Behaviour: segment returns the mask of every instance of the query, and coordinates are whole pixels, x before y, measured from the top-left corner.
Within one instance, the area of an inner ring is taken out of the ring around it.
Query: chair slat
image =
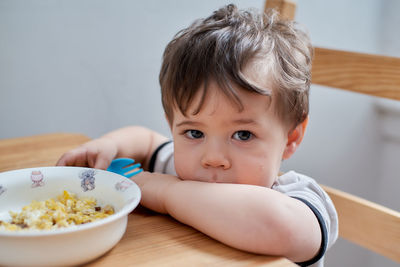
[[[275,9],[283,19],[293,20],[295,16],[296,6],[296,2],[293,0],[270,0],[265,2],[264,10],[271,9]]]
[[[400,58],[389,57],[328,49],[320,48],[315,48],[315,54],[312,71],[312,83],[330,87],[338,88],[361,93],[382,97],[400,100]]]
[[[328,193],[335,205],[339,219],[339,235],[343,238],[391,259],[400,263],[400,213],[364,199],[355,196],[327,186],[323,186],[324,190]]]

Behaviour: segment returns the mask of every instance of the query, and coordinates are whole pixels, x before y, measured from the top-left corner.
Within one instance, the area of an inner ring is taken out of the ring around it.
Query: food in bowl
[[[114,247],[122,238],[127,228],[128,216],[137,206],[140,202],[141,194],[139,187],[132,181],[123,176],[110,172],[96,169],[75,167],[38,167],[9,171],[0,173],[0,220],[4,222],[11,222],[13,219],[9,211],[20,212],[24,206],[30,205],[33,201],[42,202],[51,199],[57,199],[57,196],[64,194],[64,190],[74,195],[76,199],[96,199],[95,207],[100,207],[105,209],[107,205],[112,206],[114,213],[106,217],[86,223],[48,229],[11,231],[0,229],[0,266],[71,266],[84,264],[102,255]]]
[[[0,230],[8,230],[12,231],[25,230],[46,230],[88,223],[107,217],[114,214],[114,208],[110,205],[106,205],[102,207],[97,205],[97,200],[92,197],[85,197],[79,198],[73,193],[64,190],[63,193],[56,198],[52,198],[42,201],[33,200],[29,205],[24,206],[20,212],[9,211],[10,215],[12,219],[11,222],[0,221]]]

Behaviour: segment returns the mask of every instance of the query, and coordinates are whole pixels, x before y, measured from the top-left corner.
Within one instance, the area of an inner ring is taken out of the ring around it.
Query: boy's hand
[[[89,167],[101,169],[106,169],[117,154],[117,145],[111,139],[107,138],[99,138],[88,142],[74,149],[69,151],[62,156],[58,161],[56,165],[59,166],[72,166]]]
[[[130,178],[133,181],[138,185],[142,193],[141,204],[146,207],[157,212],[162,213],[168,213],[165,206],[166,200],[165,198],[167,194],[168,188],[172,185],[181,181],[178,177],[170,175],[162,174],[158,173],[142,172]]]

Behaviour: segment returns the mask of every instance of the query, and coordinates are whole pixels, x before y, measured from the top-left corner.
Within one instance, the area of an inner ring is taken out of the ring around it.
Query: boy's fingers
[[[108,142],[103,142],[102,145],[102,149],[97,149],[96,153],[96,157],[94,165],[94,168],[106,170],[110,164],[112,160],[116,157],[117,153],[117,148],[113,145]]]
[[[66,161],[64,156],[63,156],[57,161],[56,166],[65,166],[65,161]]]
[[[55,166],[73,166],[75,161],[74,158],[73,152],[72,151],[65,153],[58,161]]]
[[[93,140],[64,154],[58,161],[56,164],[58,166],[73,166],[88,167],[102,169],[107,169],[107,168],[111,161],[117,154],[117,149],[113,145],[103,141],[99,140]]]
[[[87,167],[88,165],[87,156],[87,152],[86,148],[85,148],[81,147],[83,148],[78,148],[75,152],[74,166]]]
[[[86,152],[86,159],[87,157],[88,166],[92,168],[95,168],[99,151],[97,148],[89,147]]]
[[[86,151],[84,148],[77,148],[66,153],[60,158],[56,164],[58,166],[83,166],[81,167],[87,166]]]
[[[108,167],[111,161],[111,159],[110,159],[104,155],[100,154],[98,154],[97,157],[96,162],[95,160],[94,168],[99,169],[101,169],[106,170]]]

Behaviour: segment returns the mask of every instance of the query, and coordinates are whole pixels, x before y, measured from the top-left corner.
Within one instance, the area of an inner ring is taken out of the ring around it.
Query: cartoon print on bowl
[[[43,182],[44,177],[40,170],[36,170],[38,171],[32,171],[30,177],[33,183],[32,183],[31,187],[33,188],[41,186],[45,185],[44,184],[44,180]]]
[[[2,185],[0,185],[0,196],[5,192],[8,190]]]
[[[115,188],[118,192],[119,191],[123,192],[132,185],[132,183],[127,180],[122,180],[124,181],[121,181],[115,184]]]
[[[81,178],[81,186],[84,192],[88,191],[95,189],[95,179],[94,175],[96,174],[95,170],[91,169],[89,169],[82,171],[79,175],[80,180]]]

